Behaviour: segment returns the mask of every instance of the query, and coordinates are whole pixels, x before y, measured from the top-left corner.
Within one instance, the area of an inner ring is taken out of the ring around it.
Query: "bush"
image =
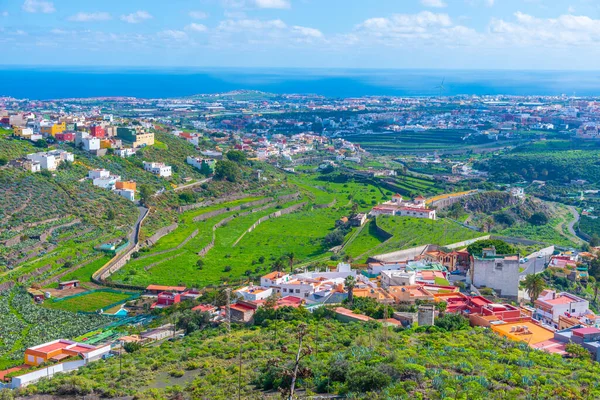
[[[349,391],[358,392],[378,391],[383,389],[391,383],[391,378],[387,375],[375,368],[359,365],[350,370],[347,377],[347,383]]]
[[[185,370],[175,369],[168,372],[171,377],[175,377],[177,378],[181,377],[185,375]]]

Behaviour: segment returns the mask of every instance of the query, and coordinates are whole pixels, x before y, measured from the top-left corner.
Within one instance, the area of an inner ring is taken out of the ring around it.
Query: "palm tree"
[[[348,304],[351,306],[353,303],[353,289],[355,288],[356,284],[356,280],[354,276],[348,275],[345,279],[344,284],[345,282],[345,286],[348,291]]]
[[[286,256],[288,260],[290,269],[290,273],[293,273],[293,266],[295,261],[295,254],[292,252],[291,252],[286,255]]]
[[[532,302],[538,299],[541,292],[545,289],[546,283],[542,275],[540,274],[531,274],[527,275],[523,283],[523,286],[526,290]]]
[[[272,270],[274,271],[278,271],[278,272],[282,270],[283,266],[283,262],[282,262],[281,258],[277,258],[272,265]]]

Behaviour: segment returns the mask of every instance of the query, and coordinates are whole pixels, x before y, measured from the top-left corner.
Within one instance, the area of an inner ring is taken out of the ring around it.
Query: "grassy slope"
[[[347,383],[342,382],[347,375],[349,384],[360,376],[378,371],[389,377],[381,392],[367,393],[356,391],[352,399],[432,399],[451,398],[481,400],[486,399],[530,399],[533,392],[540,399],[568,398],[575,400],[600,397],[597,382],[600,376],[594,363],[588,360],[566,360],[558,356],[528,349],[525,345],[507,341],[481,329],[444,333],[388,332],[385,340],[381,327],[370,331],[364,325],[322,321],[309,322],[306,344],[315,348],[314,334],[317,322],[321,326],[317,353],[305,358],[302,364],[309,369],[311,377],[298,381],[300,395],[312,395],[321,381],[326,380],[320,391],[346,396],[348,391]],[[67,394],[75,389],[79,395],[95,391],[109,397],[133,395],[140,399],[169,398],[179,393],[184,397],[221,400],[230,399],[237,391],[240,376],[242,397],[246,399],[281,398],[277,391],[263,392],[255,387],[262,370],[276,359],[291,360],[297,348],[294,322],[279,322],[276,342],[273,328],[234,329],[230,335],[210,329],[192,334],[181,341],[163,343],[160,347],[149,347],[123,357],[98,362],[71,374],[59,375],[51,380],[43,380],[22,390],[21,395],[42,393]],[[183,378],[174,379],[168,375],[177,370],[186,371]],[[238,375],[238,348],[242,348],[242,371]],[[327,383],[330,376],[334,376],[334,365],[340,381]],[[403,371],[416,371],[418,380],[412,375],[403,376]],[[290,349],[288,354],[282,354],[281,345]],[[121,360],[123,375],[119,374]]]

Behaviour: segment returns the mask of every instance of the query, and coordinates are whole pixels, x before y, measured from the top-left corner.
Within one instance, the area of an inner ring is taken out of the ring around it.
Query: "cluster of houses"
[[[10,113],[5,110],[0,110],[0,125],[11,127],[15,137],[35,142],[42,139],[50,140],[58,142],[71,142],[88,152],[98,156],[105,155],[108,149],[114,149],[115,153],[123,158],[135,154],[135,150],[141,147],[154,145],[154,133],[147,131],[153,128],[153,124],[143,121],[134,126],[118,126],[114,124],[113,115],[104,115],[94,114],[90,115],[62,114],[51,115],[49,119],[42,117],[30,112],[24,113]]]
[[[110,170],[102,169],[96,169],[88,171],[88,178],[92,181],[93,185],[105,189],[110,190],[123,197],[131,201],[135,201],[136,182],[132,181],[122,181],[120,176],[111,174]]]
[[[399,194],[394,194],[391,200],[376,206],[368,213],[372,216],[385,215],[408,216],[408,217],[423,218],[434,220],[436,219],[436,213],[435,209],[428,208],[426,202],[426,198],[419,196],[412,201],[407,201]]]
[[[72,153],[62,150],[51,150],[51,151],[28,154],[24,159],[14,161],[23,166],[28,172],[39,172],[42,170],[55,171],[62,162],[74,162],[74,156]]]

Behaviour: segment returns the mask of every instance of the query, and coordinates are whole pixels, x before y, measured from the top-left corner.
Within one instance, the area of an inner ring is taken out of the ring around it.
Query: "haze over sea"
[[[275,93],[288,93],[317,94],[329,97],[354,97],[372,95],[420,96],[436,96],[441,93],[437,87],[444,81],[444,95],[537,95],[600,96],[600,72],[588,71],[443,70],[385,69],[304,69],[168,68],[110,67],[7,67],[0,67],[0,95],[41,100],[78,97],[129,96],[145,98],[183,97],[195,94],[224,92],[241,89],[249,89]]]

